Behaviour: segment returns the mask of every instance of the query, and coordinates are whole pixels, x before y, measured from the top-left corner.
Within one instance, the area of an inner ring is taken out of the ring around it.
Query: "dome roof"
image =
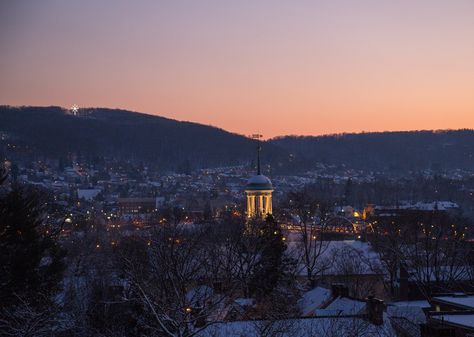
[[[269,178],[263,175],[259,174],[254,176],[249,179],[246,186],[246,190],[273,190],[273,187],[271,182]]]

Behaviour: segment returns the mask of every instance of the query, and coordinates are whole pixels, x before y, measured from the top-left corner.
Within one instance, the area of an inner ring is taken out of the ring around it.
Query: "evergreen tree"
[[[10,173],[13,181],[16,182],[18,180],[19,172],[19,168],[17,163],[13,163],[10,170]]]
[[[285,270],[285,265],[283,259],[284,252],[286,248],[280,226],[278,224],[272,215],[268,215],[265,221],[254,224],[259,228],[256,233],[258,236],[258,243],[260,254],[259,264],[256,266],[253,279],[251,282],[251,291],[258,296],[264,296],[270,294],[277,285]]]
[[[30,188],[14,185],[10,191],[0,198],[0,260],[0,320],[5,328],[21,328],[26,323],[21,320],[28,320],[26,313],[36,317],[51,311],[54,305],[53,297],[59,289],[64,269],[64,251],[54,237],[55,232],[44,224],[45,204],[41,202],[39,192]],[[16,323],[20,327],[13,327]]]

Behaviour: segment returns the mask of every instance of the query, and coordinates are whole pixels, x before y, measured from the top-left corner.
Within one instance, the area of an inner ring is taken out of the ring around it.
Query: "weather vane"
[[[259,175],[261,174],[260,161],[260,156],[261,148],[260,139],[263,138],[263,135],[259,134],[253,134],[249,137],[256,140],[257,140],[257,174]]]

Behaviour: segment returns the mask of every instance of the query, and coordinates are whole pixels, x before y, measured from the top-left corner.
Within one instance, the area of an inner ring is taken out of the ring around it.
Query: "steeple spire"
[[[261,175],[260,154],[261,148],[260,138],[261,138],[264,136],[260,134],[254,134],[250,137],[257,140],[257,175]]]
[[[260,156],[260,154],[261,148],[260,141],[258,141],[257,154],[257,175],[261,175]]]

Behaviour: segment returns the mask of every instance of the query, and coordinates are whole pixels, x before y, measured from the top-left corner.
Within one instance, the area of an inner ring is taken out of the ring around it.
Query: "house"
[[[320,285],[324,287],[330,287],[334,284],[343,284],[350,290],[348,295],[359,298],[364,298],[369,295],[373,295],[381,298],[385,298],[385,292],[383,284],[383,274],[379,254],[372,249],[370,243],[357,240],[344,240],[342,241],[330,241],[316,242],[318,254],[317,260],[318,270],[316,277]],[[297,273],[300,280],[304,283],[306,276],[306,267],[301,258],[303,252],[303,248],[301,243],[297,241],[289,241],[287,250],[291,256],[299,261],[298,269]]]
[[[474,336],[474,294],[455,293],[451,294],[445,294],[433,297],[431,300],[431,305],[436,310],[428,312],[428,318],[427,323],[421,326],[422,337],[426,337],[430,336],[437,337],[445,336],[462,337],[470,337]]]
[[[421,337],[470,337],[474,336],[474,311],[450,311],[430,312],[428,323],[421,325]]]
[[[372,298],[370,298],[365,301],[366,308],[358,314],[334,315],[300,318],[295,318],[268,320],[246,320],[226,322],[221,322],[210,325],[198,333],[197,336],[202,337],[214,337],[218,336],[235,337],[255,337],[264,335],[269,336],[292,337],[296,336],[301,337],[326,336],[363,336],[394,337],[396,335],[386,315],[383,311],[383,301]]]
[[[446,295],[442,296],[437,296],[432,298],[431,301],[432,306],[435,308],[435,311],[453,311],[470,310],[474,310],[474,294],[455,293],[455,294]]]
[[[409,337],[420,337],[420,325],[427,323],[426,313],[430,310],[431,306],[429,302],[425,300],[417,300],[413,301],[401,301],[391,302],[387,304],[387,316],[389,317],[392,327],[396,331],[398,336]]]

